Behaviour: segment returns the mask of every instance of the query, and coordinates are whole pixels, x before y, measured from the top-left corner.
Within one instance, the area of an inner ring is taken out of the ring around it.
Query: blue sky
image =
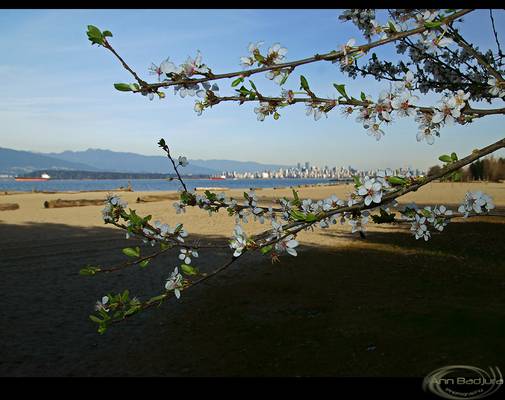
[[[417,124],[412,120],[400,119],[386,129],[386,136],[378,143],[352,118],[346,119],[337,111],[318,121],[305,116],[303,104],[285,108],[278,122],[269,117],[263,122],[257,121],[251,104],[221,104],[197,116],[193,110],[194,98],[181,99],[168,89],[166,100],[148,101],[145,97],[115,91],[113,82],[134,82],[109,51],[90,45],[85,33],[88,23],[113,32],[112,45],[144,79],[153,81],[147,70],[151,62],[159,63],[168,56],[177,64],[184,62],[188,55],[194,56],[198,48],[202,52],[204,62],[216,73],[240,70],[239,57],[247,55],[248,42],[263,40],[265,49],[277,41],[288,48],[288,61],[335,49],[353,36],[359,41],[360,35],[353,25],[338,20],[339,10],[0,10],[0,122],[0,147],[43,152],[99,148],[153,155],[160,154],[156,144],[160,137],[164,137],[176,153],[195,159],[228,159],[286,164],[308,161],[318,165],[352,165],[359,168],[377,168],[407,166],[424,168],[437,162],[438,155],[454,151],[462,155],[504,137],[499,116],[489,117],[468,126],[442,129],[440,138],[431,146],[416,141]],[[285,88],[299,89],[299,74],[305,75],[316,93],[322,96],[334,96],[333,83],[345,83],[349,93],[358,96],[361,90],[375,97],[387,84],[368,79],[351,80],[344,77],[335,65],[324,62],[298,68],[287,81]],[[482,47],[496,49],[487,10],[479,10],[468,16],[462,30],[468,39]],[[279,94],[278,85],[258,75],[253,79],[260,90],[271,94]],[[505,26],[505,11],[495,11],[495,20],[498,27]],[[221,93],[231,93],[230,81],[219,81]],[[394,57],[393,46],[377,53]],[[501,40],[505,40],[505,32],[500,29]]]

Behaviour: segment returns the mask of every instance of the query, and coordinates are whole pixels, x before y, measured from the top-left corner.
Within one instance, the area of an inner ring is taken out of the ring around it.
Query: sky
[[[227,159],[289,165],[307,161],[314,165],[344,166],[351,165],[356,168],[414,167],[423,168],[436,164],[439,155],[455,151],[460,157],[503,137],[502,116],[490,116],[470,125],[443,128],[434,145],[416,142],[417,124],[413,119],[399,119],[385,129],[386,135],[377,143],[353,117],[347,119],[337,110],[317,121],[305,115],[305,107],[299,104],[283,109],[279,121],[269,117],[263,122],[257,122],[253,104],[222,103],[199,116],[193,110],[194,98],[182,99],[169,88],[165,99],[150,101],[145,97],[115,90],[112,83],[135,81],[107,49],[91,46],[86,35],[86,26],[91,24],[114,33],[109,42],[143,79],[152,82],[156,79],[147,73],[151,62],[159,63],[168,57],[178,65],[200,50],[206,63],[215,74],[240,70],[240,56],[246,56],[249,42],[263,40],[265,52],[271,44],[278,42],[288,48],[287,61],[295,60],[336,49],[353,37],[360,43],[364,41],[354,25],[339,21],[340,10],[307,9],[289,10],[259,9],[169,10],[13,10],[1,9],[0,17],[0,147],[39,152],[75,151],[96,148],[160,156],[157,141],[163,136],[175,154],[182,154],[191,159]],[[299,89],[299,74],[306,76],[312,89],[323,97],[336,96],[332,83],[345,83],[349,94],[358,97],[361,90],[375,98],[389,83],[360,78],[353,80],[344,76],[336,65],[325,61],[297,68],[285,84],[286,88]],[[476,10],[461,26],[464,37],[483,48],[496,49],[487,10]],[[253,79],[261,92],[278,95],[280,88],[260,74]],[[505,12],[496,9],[494,16],[501,40],[505,38]],[[231,80],[220,80],[220,94],[232,93]],[[394,45],[376,52],[396,60]],[[439,95],[425,97],[422,104],[433,105]]]

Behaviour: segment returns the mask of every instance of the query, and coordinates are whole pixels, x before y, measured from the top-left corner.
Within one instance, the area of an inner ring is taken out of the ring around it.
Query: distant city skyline
[[[346,120],[337,110],[318,121],[306,116],[303,105],[295,105],[282,110],[278,121],[268,118],[263,122],[257,122],[253,104],[221,104],[205,111],[198,117],[193,109],[194,99],[175,97],[172,90],[167,90],[166,100],[149,101],[145,97],[115,91],[113,82],[131,82],[131,77],[106,49],[90,45],[85,32],[89,23],[113,32],[111,43],[144,80],[155,81],[147,72],[151,62],[159,63],[168,57],[178,65],[201,50],[204,62],[216,72],[240,71],[239,58],[246,55],[249,42],[264,40],[263,50],[278,42],[288,48],[287,59],[294,60],[337,48],[351,38],[364,41],[354,25],[338,21],[339,10],[308,9],[286,10],[26,10],[5,9],[0,11],[0,77],[2,84],[0,95],[0,147],[44,153],[96,148],[150,155],[161,155],[156,142],[163,136],[175,152],[191,159],[224,159],[286,165],[308,162],[312,165],[352,165],[362,170],[412,165],[423,170],[438,163],[438,155],[455,152],[461,157],[502,137],[499,116],[491,116],[464,126],[444,127],[432,146],[416,141],[417,123],[412,119],[399,119],[385,129],[385,136],[377,143],[352,116]],[[296,69],[284,87],[298,90],[300,73],[306,76],[312,89],[324,96],[335,95],[332,83],[344,83],[349,93],[357,97],[363,89],[374,98],[389,84],[369,78],[353,80],[344,76],[335,64],[317,63]],[[476,10],[460,25],[462,33],[482,49],[496,48],[487,10]],[[279,86],[258,75],[254,80],[259,89],[272,94],[280,93]],[[499,35],[504,35],[505,13],[497,11],[494,16]],[[393,44],[377,51],[378,55],[397,59]],[[221,93],[233,93],[230,80],[220,80]],[[439,95],[422,97],[424,103],[433,104]],[[505,157],[505,150],[495,153]]]

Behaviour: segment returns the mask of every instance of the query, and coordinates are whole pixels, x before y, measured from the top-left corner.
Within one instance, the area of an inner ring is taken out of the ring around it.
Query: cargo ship
[[[47,173],[43,173],[40,177],[14,177],[15,181],[36,182],[45,181],[46,181],[50,179],[51,178]]]

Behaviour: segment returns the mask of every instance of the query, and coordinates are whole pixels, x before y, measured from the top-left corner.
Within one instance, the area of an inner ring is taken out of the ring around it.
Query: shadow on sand
[[[284,256],[282,263],[272,265],[268,259],[251,254],[208,282],[182,293],[181,300],[171,299],[158,308],[144,313],[113,327],[102,336],[96,333],[96,326],[88,318],[97,299],[107,292],[127,289],[143,298],[157,294],[177,262],[177,252],[161,257],[143,270],[135,268],[112,274],[84,277],[77,273],[86,264],[110,265],[125,260],[120,249],[132,245],[117,228],[81,228],[54,224],[0,225],[0,260],[2,304],[0,311],[1,341],[0,376],[379,376],[423,376],[442,365],[463,364],[485,367],[500,364],[505,358],[505,346],[503,342],[505,298],[505,224],[477,222],[451,224],[445,234],[437,235],[428,243],[414,240],[408,232],[372,232],[356,246],[321,248],[302,245],[297,258]],[[204,269],[220,266],[231,253],[227,248],[210,253],[202,250],[197,264]],[[224,237],[201,239],[226,243]],[[326,235],[342,235],[327,230]]]

